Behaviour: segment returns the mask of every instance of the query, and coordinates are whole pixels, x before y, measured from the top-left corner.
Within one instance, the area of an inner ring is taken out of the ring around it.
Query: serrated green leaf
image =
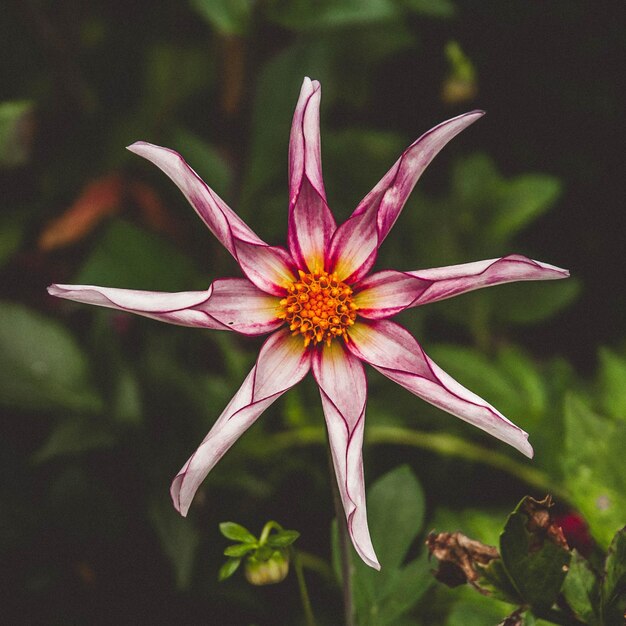
[[[617,530],[622,527],[626,516],[626,501],[623,494],[626,493],[626,466],[623,461],[623,452],[626,448],[626,422],[604,418],[594,413],[582,398],[570,394],[566,399],[564,409],[565,443],[561,458],[564,478],[573,503],[588,522],[593,536],[603,548],[607,548]]]
[[[530,518],[523,508],[528,499],[526,497],[509,517],[500,539],[500,552],[504,567],[515,588],[526,603],[538,610],[546,610],[552,606],[561,587],[571,555],[567,550],[537,533],[531,533],[527,527]]]
[[[200,541],[200,534],[196,528],[189,519],[181,517],[167,498],[160,498],[152,503],[149,514],[150,520],[160,541],[163,552],[168,558],[174,570],[177,588],[181,590],[188,588],[192,578],[194,561]]]
[[[599,624],[599,583],[597,575],[593,572],[589,563],[575,550],[563,585],[562,592],[567,603],[579,619],[592,626]]]
[[[607,554],[604,577],[602,585],[602,612],[604,623],[608,626],[621,626],[626,612],[626,526],[615,534]]]
[[[221,567],[218,574],[218,581],[221,582],[232,576],[238,568],[240,566],[241,560],[240,558],[229,558]]]
[[[256,544],[237,544],[227,547],[224,551],[224,555],[231,557],[242,557],[253,550],[255,550],[257,546]]]
[[[299,538],[300,534],[299,532],[292,530],[283,530],[269,536],[267,543],[270,546],[276,548],[280,548],[289,546]]]
[[[27,409],[45,410],[64,409],[80,412],[96,412],[101,409],[102,403],[91,383],[88,360],[70,333],[59,323],[21,305],[5,302],[0,302],[0,389],[0,404]]]
[[[223,522],[219,524],[219,529],[223,536],[234,541],[238,541],[244,543],[257,543],[257,538],[244,527],[239,524],[231,522]]]
[[[618,355],[606,348],[601,348],[599,352],[600,365],[599,378],[600,394],[600,399],[603,411],[608,415],[626,422],[626,359]]]

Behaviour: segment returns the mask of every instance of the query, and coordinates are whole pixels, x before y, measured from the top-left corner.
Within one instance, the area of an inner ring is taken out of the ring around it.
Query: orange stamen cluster
[[[299,280],[293,282],[287,288],[288,294],[286,298],[280,300],[280,310],[278,317],[285,320],[294,336],[299,334],[303,335],[304,345],[308,346],[311,342],[315,345],[324,341],[329,345],[334,338],[341,337],[347,339],[346,331],[355,322],[357,307],[352,300],[352,288],[338,280],[336,275],[324,271],[320,272],[308,273],[299,270]]]

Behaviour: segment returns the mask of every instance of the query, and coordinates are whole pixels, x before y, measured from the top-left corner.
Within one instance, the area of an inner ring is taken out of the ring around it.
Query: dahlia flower
[[[373,568],[380,569],[367,526],[362,450],[367,390],[363,362],[368,364],[415,395],[502,440],[531,458],[533,453],[526,433],[484,400],[462,386],[433,362],[408,330],[389,319],[401,311],[485,287],[515,281],[567,278],[568,271],[518,255],[425,270],[384,270],[371,273],[379,250],[424,169],[450,140],[484,114],[475,110],[441,123],[412,143],[343,224],[338,226],[327,203],[322,175],[319,128],[320,84],[305,77],[292,122],[289,152],[288,248],[270,246],[257,236],[175,151],[141,141],[127,148],[154,163],[177,185],[208,228],[234,257],[245,277],[216,279],[206,291],[164,293],[82,285],[51,285],[48,293],[62,298],[122,310],[178,325],[231,331],[251,336],[269,334],[250,373],[202,442],[172,481],[171,494],[175,508],[185,517],[199,485],[223,455],[274,401],[311,372],[319,387],[336,477],[353,545],[363,561]]]

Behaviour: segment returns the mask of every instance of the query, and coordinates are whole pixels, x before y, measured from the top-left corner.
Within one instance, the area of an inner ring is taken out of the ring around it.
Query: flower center
[[[336,275],[325,272],[306,273],[299,269],[299,280],[292,282],[287,288],[288,294],[286,298],[280,300],[280,310],[278,317],[285,320],[294,335],[303,334],[304,345],[308,346],[311,342],[315,345],[324,341],[329,345],[334,338],[342,337],[347,338],[346,330],[355,323],[357,307],[352,300],[352,288],[338,280]]]

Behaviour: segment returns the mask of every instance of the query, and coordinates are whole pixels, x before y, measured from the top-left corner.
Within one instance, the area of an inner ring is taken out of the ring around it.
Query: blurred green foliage
[[[0,560],[5,582],[3,617],[9,623],[187,623],[272,624],[279,605],[289,624],[302,617],[293,577],[262,593],[237,579],[217,586],[223,547],[216,530],[219,520],[236,518],[252,529],[271,517],[296,530],[318,623],[335,625],[341,606],[330,546],[332,511],[320,398],[311,380],[287,394],[230,451],[200,489],[189,518],[178,517],[166,497],[170,480],[213,423],[253,364],[259,341],[183,328],[55,300],[45,295],[46,284],[75,282],[171,291],[205,289],[214,278],[235,274],[236,268],[164,175],[123,149],[139,138],[175,149],[269,243],[285,243],[287,197],[287,148],[293,107],[304,74],[322,81],[322,149],[327,197],[338,219],[345,218],[409,143],[435,123],[476,106],[491,114],[444,150],[418,185],[382,251],[377,267],[416,269],[522,253],[573,269],[569,281],[515,284],[486,290],[405,313],[400,317],[442,367],[529,432],[536,454],[532,462],[370,372],[365,458],[370,528],[384,570],[379,575],[354,559],[356,612],[362,624],[495,624],[511,612],[511,605],[475,593],[434,586],[422,541],[431,526],[456,529],[495,546],[507,514],[524,494],[554,493],[561,515],[581,515],[590,540],[577,544],[562,590],[578,617],[589,624],[611,623],[623,609],[626,470],[626,355],[623,330],[624,304],[613,250],[621,246],[623,211],[614,200],[621,162],[610,151],[622,113],[610,64],[624,44],[609,10],[590,21],[584,1],[541,4],[436,0],[235,0],[146,3],[14,0],[0,21],[0,285],[0,405],[1,409]],[[113,203],[79,203],[88,184],[116,175],[121,185]],[[61,227],[69,238],[64,245],[44,246],[45,234]],[[455,70],[472,89],[444,91]],[[546,624],[527,613],[524,624]]]

